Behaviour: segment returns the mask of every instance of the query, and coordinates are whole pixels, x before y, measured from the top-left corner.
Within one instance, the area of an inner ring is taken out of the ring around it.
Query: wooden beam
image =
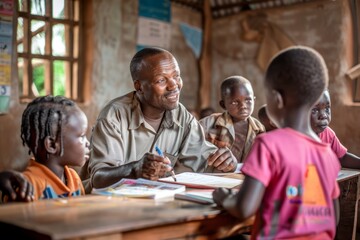
[[[351,80],[354,80],[360,76],[360,64],[359,64],[357,65],[356,65],[350,69],[346,72],[346,77]]]
[[[199,96],[199,108],[201,109],[210,106],[211,95],[211,91],[212,73],[211,75],[212,70],[211,65],[212,67],[211,40],[212,16],[210,0],[204,0],[203,15],[202,13],[203,28],[202,49],[200,59],[198,60],[199,64],[200,73]]]

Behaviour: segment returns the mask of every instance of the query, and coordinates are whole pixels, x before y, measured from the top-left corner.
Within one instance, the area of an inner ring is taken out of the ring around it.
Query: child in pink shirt
[[[252,148],[242,168],[245,178],[240,190],[236,193],[224,188],[219,188],[214,191],[213,196],[215,203],[243,221],[256,213],[255,221],[252,231],[251,239],[334,239],[336,228],[338,208],[337,199],[339,195],[339,187],[336,180],[340,167],[338,159],[328,144],[322,143],[318,136],[311,130],[310,113],[313,105],[317,102],[328,83],[328,75],[326,66],[322,57],[314,49],[298,46],[285,49],[273,58],[266,72],[265,81],[265,89],[267,104],[267,111],[271,120],[278,128],[269,132],[258,135]]]
[[[342,167],[349,168],[360,169],[360,158],[354,154],[348,152],[347,148],[341,144],[340,140],[337,138],[336,134],[329,126],[331,119],[331,103],[329,91],[325,90],[317,103],[313,108],[311,112],[311,126],[315,133],[319,136],[322,141],[331,145],[331,147],[339,159]]]

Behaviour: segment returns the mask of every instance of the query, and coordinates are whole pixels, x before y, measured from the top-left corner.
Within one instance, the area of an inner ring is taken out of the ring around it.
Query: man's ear
[[[221,100],[220,99],[219,104],[224,110],[226,110],[225,105],[223,100]]]
[[[47,136],[44,141],[44,145],[47,152],[53,154],[55,154],[58,150],[58,145],[56,141],[53,137],[49,136]]]
[[[134,83],[134,87],[137,92],[142,92],[142,89],[141,84],[139,80],[135,80]]]

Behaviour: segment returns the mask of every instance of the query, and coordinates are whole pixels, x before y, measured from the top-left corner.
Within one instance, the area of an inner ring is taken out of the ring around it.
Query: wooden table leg
[[[339,224],[337,228],[337,233],[335,239],[340,240],[350,239],[354,240],[356,239],[357,217],[359,194],[360,180],[359,175],[355,178],[348,179],[339,183],[340,191],[340,196],[339,200],[340,204],[340,220]]]

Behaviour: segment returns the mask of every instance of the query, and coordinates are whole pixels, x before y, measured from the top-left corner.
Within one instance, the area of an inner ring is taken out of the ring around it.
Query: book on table
[[[186,188],[184,185],[174,184],[168,183],[149,180],[140,178],[136,179],[131,179],[123,178],[118,182],[108,187],[102,188],[93,188],[92,191],[93,194],[97,194],[111,196],[120,196],[136,198],[150,198],[155,199],[169,197],[174,197],[175,193],[185,192]]]
[[[241,184],[243,180],[234,178],[231,178],[213,175],[199,173],[191,172],[184,172],[175,175],[176,179],[176,181],[171,177],[160,178],[158,181],[162,182],[180,184],[190,188],[194,188],[211,189],[222,187],[227,188],[233,188],[238,186],[241,185]]]
[[[184,200],[192,202],[194,202],[202,204],[214,204],[212,194],[214,190],[215,189],[197,189],[195,190],[189,190],[185,192],[177,193],[174,196],[174,198],[180,200]]]

